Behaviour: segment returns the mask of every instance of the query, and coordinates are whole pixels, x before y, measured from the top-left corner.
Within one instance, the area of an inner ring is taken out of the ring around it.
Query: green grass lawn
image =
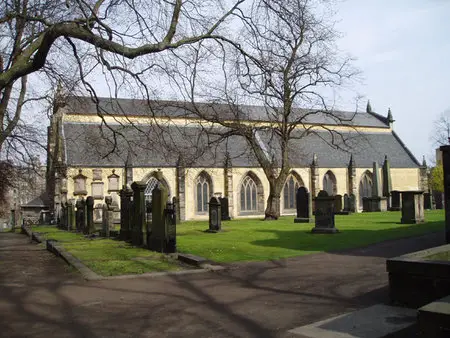
[[[139,274],[148,272],[169,271],[180,270],[182,267],[174,257],[154,252],[141,248],[132,247],[130,244],[124,242],[111,239],[87,239],[81,234],[60,230],[55,227],[33,227],[33,232],[39,232],[44,239],[55,239],[70,253],[81,261],[92,270],[103,276],[110,276],[128,274]]]
[[[184,222],[177,226],[177,247],[179,252],[189,253],[207,258],[217,262],[226,263],[242,261],[257,261],[278,259],[315,253],[361,247],[386,240],[419,235],[444,229],[444,210],[425,212],[426,223],[415,225],[400,224],[401,212],[362,213],[345,216],[336,215],[336,226],[341,232],[337,234],[310,234],[314,224],[294,223],[294,216],[281,217],[278,221],[263,221],[259,219],[244,219],[222,222],[223,233],[205,233],[209,223],[205,221],[194,221]],[[174,270],[180,269],[178,262],[173,258],[141,248],[135,248],[124,242],[108,239],[90,240],[79,234],[59,230],[53,227],[34,227],[33,231],[41,233],[44,237],[58,240],[63,247],[94,271],[104,276]]]
[[[332,251],[360,247],[390,239],[413,236],[435,231],[444,231],[444,210],[439,210],[425,212],[426,223],[415,225],[400,224],[401,212],[367,213],[361,213],[344,216],[337,215],[335,219],[336,226],[341,232],[337,234],[311,234],[310,230],[314,227],[313,223],[307,224],[293,223],[294,216],[281,217],[278,221],[263,221],[256,219],[226,221],[222,223],[223,233],[204,233],[203,231],[208,228],[208,222],[185,222],[177,227],[177,247],[179,252],[190,253],[211,259],[218,262],[255,261],[270,260],[327,251]]]

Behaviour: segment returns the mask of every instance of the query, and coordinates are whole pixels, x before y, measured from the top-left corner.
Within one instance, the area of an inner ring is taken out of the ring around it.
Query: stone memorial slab
[[[214,196],[212,196],[208,204],[209,210],[209,229],[206,231],[209,232],[215,233],[221,231],[221,204],[218,198]]]
[[[315,226],[312,230],[312,233],[333,234],[338,232],[338,229],[335,228],[334,206],[335,200],[335,196],[328,196],[327,192],[322,190],[314,200],[315,202]]]
[[[309,223],[312,221],[311,208],[310,194],[305,187],[300,187],[297,189],[296,196],[296,202],[297,216],[294,220],[294,223]]]
[[[424,210],[423,191],[402,191],[402,211],[401,224],[413,224],[420,223],[424,222]]]
[[[231,218],[229,214],[229,201],[227,197],[222,197],[220,198],[219,198],[221,205],[221,219],[222,221],[227,220],[231,220]]]
[[[389,210],[392,211],[400,211],[402,207],[401,202],[401,192],[399,191],[393,190],[395,191],[391,191],[391,205]]]

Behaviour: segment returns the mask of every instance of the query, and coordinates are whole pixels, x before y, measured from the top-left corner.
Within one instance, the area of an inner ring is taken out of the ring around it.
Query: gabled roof
[[[133,167],[174,167],[181,156],[187,167],[223,167],[227,152],[234,167],[259,167],[258,163],[243,137],[235,135],[223,140],[212,128],[208,132],[197,124],[165,127],[154,125],[141,125],[137,127],[126,125],[109,125],[119,135],[114,143],[110,128],[91,123],[65,122],[63,127],[68,165],[82,167],[124,167],[127,157],[131,154]],[[389,158],[392,168],[416,168],[420,165],[396,135],[391,132],[363,133],[349,132],[332,135],[328,132],[316,132],[299,139],[291,139],[290,159],[292,167],[308,167],[312,160],[313,154],[317,154],[320,167],[346,167],[352,153],[357,167],[371,168],[374,161],[382,164],[385,154]],[[260,138],[268,152],[280,161],[276,137],[268,132],[260,132]]]
[[[27,203],[20,206],[23,208],[41,208],[48,207],[49,205],[49,200],[48,195],[44,192]]]
[[[177,101],[153,101],[129,99],[98,98],[98,105],[90,97],[68,96],[65,101],[66,103],[65,109],[66,113],[78,115],[82,114],[95,115],[99,113],[103,115],[116,116],[136,116],[159,117],[182,118],[199,118],[192,112],[198,110],[210,118],[224,120],[273,121],[277,119],[273,117],[274,110],[267,110],[261,106],[242,105],[234,106],[218,103],[196,103],[195,105],[189,102]],[[345,125],[359,127],[366,127],[389,128],[389,123],[383,118],[373,113],[361,113],[345,111],[321,112],[295,108],[291,116],[292,121],[301,119],[302,123],[309,124]]]

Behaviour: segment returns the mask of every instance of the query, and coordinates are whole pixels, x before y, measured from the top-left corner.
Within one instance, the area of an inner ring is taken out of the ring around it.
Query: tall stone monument
[[[372,197],[363,198],[364,210],[370,212],[374,212],[387,211],[387,198],[382,195],[382,191],[381,180],[379,172],[379,166],[377,162],[373,162],[373,170],[372,193]]]
[[[401,224],[410,224],[423,223],[425,219],[424,218],[424,204],[423,191],[402,191],[402,211]]]
[[[222,218],[221,209],[221,205],[220,201],[217,197],[213,196],[212,196],[208,204],[209,214],[209,229],[206,231],[214,233],[222,231],[221,230],[221,222]]]

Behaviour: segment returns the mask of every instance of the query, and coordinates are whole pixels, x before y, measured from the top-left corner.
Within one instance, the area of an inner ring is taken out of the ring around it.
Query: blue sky
[[[338,23],[336,28],[345,35],[339,42],[339,47],[357,59],[356,66],[362,71],[363,81],[354,87],[355,93],[362,94],[365,99],[370,99],[373,110],[385,116],[390,106],[395,120],[394,129],[417,158],[421,161],[423,154],[428,158],[434,154],[432,143],[429,139],[433,129],[433,121],[444,111],[450,107],[450,1],[444,0],[343,0],[338,7]],[[349,104],[349,109],[355,108]]]

